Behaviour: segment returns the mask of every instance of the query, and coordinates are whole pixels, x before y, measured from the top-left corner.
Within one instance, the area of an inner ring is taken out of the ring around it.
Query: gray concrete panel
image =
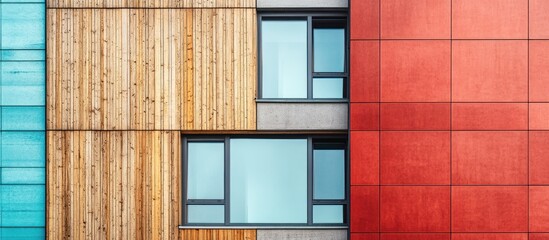
[[[257,129],[260,130],[347,130],[348,126],[348,103],[257,103]]]
[[[257,240],[347,240],[347,230],[341,230],[336,230],[257,230]]]
[[[348,0],[257,0],[257,8],[348,8]]]

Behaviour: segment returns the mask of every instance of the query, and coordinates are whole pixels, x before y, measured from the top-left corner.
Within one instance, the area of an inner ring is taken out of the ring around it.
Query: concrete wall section
[[[257,129],[260,130],[346,130],[348,125],[348,103],[257,103]]]
[[[257,0],[257,8],[348,8],[348,0]]]
[[[311,239],[320,240],[347,240],[347,230],[336,230],[257,230],[257,240],[307,240]]]

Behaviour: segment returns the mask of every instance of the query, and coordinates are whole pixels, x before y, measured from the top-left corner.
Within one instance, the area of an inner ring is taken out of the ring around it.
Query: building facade
[[[262,240],[272,239],[433,240],[549,240],[549,0],[81,0],[0,0],[0,159],[0,239],[103,239]]]

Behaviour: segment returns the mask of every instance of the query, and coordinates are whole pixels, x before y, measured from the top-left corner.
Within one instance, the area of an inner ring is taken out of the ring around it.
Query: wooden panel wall
[[[256,230],[232,229],[221,230],[213,229],[186,229],[181,231],[181,240],[256,240]]]
[[[256,0],[47,0],[48,7],[53,8],[255,8],[256,4]]]
[[[230,8],[219,9],[209,8],[205,9],[48,9],[47,38],[48,89],[47,96],[47,128],[54,130],[256,130],[255,100],[257,84],[257,64],[256,9]]]
[[[47,135],[48,145],[48,153],[47,176],[48,180],[47,203],[47,234],[50,239],[179,239],[178,227],[180,216],[180,133],[176,131],[49,131]]]

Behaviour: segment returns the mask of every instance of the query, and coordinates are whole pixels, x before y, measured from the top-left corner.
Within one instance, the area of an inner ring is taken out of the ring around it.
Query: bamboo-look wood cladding
[[[47,0],[48,7],[53,8],[255,8],[256,4],[256,0]]]
[[[186,229],[181,231],[181,240],[256,240],[256,230],[232,229],[219,230],[217,229]]]
[[[47,128],[52,130],[256,130],[255,100],[257,84],[256,33],[256,9],[221,9],[48,9],[47,38],[48,87],[47,98]]]
[[[47,176],[48,180],[47,203],[47,234],[50,239],[179,239],[178,227],[180,220],[180,133],[176,131],[49,131],[47,135],[48,145],[48,153]]]

